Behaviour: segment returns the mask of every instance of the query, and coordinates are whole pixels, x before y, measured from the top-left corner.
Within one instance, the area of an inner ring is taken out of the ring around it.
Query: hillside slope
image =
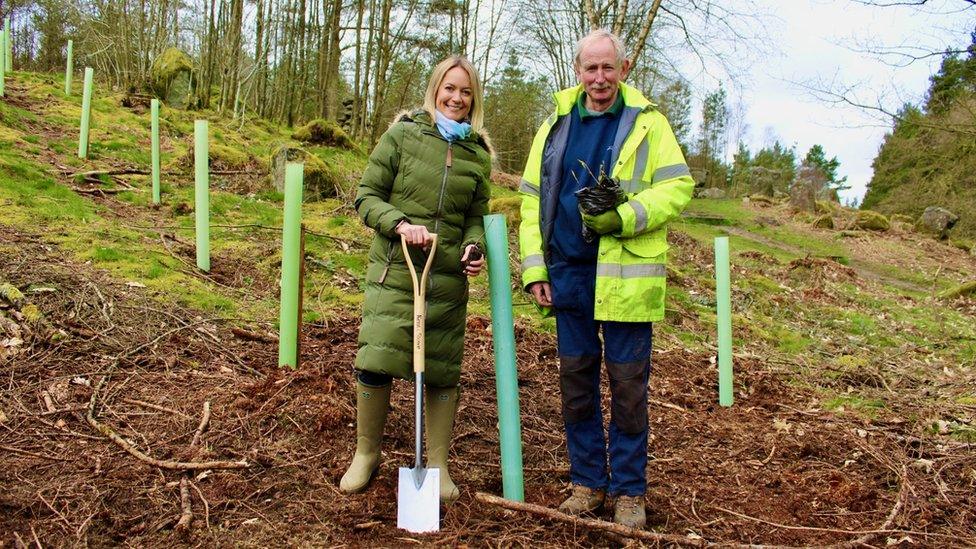
[[[186,151],[194,115],[211,118],[212,138],[250,156],[243,167],[212,178],[213,271],[205,275],[193,267],[192,180],[185,171],[166,170],[163,207],[150,207],[145,176],[71,177],[77,172],[146,166],[149,116],[120,107],[121,95],[102,95],[96,102],[93,157],[84,163],[74,156],[79,98],[62,99],[56,82],[45,76],[14,72],[0,107],[0,372],[7,383],[0,399],[0,485],[0,528],[4,541],[59,545],[218,546],[463,544],[583,547],[621,542],[597,531],[501,510],[475,500],[475,491],[501,493],[488,297],[484,276],[474,282],[462,383],[464,394],[451,458],[463,498],[444,512],[441,533],[413,537],[396,529],[396,469],[412,459],[410,387],[397,385],[380,471],[367,492],[351,497],[338,494],[338,478],[352,453],[355,415],[351,359],[355,350],[367,238],[346,197],[304,204],[308,228],[301,369],[277,369],[276,322],[281,196],[271,190],[262,158],[289,133],[256,121],[233,122],[209,113],[165,112],[164,165]],[[937,300],[935,293],[971,279],[976,259],[955,247],[910,233],[814,229],[785,205],[696,199],[671,231],[667,319],[655,327],[648,504],[651,531],[695,541],[806,546],[848,542],[946,547],[976,546],[976,321],[976,303],[970,299]],[[516,288],[516,332],[527,501],[552,508],[565,496],[569,478],[561,426],[552,321],[540,319]],[[729,234],[732,247],[736,404],[728,409],[717,406],[712,240]],[[209,469],[190,476],[132,455],[126,445],[160,461],[247,461],[246,469]],[[316,151],[355,181],[362,156],[324,148]],[[190,449],[206,402],[213,411],[201,444]],[[95,424],[112,428],[125,444],[107,439]],[[176,526],[189,509],[189,528]]]

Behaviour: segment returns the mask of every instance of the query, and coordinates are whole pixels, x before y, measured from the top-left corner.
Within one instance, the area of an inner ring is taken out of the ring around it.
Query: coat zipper
[[[380,277],[377,282],[382,285],[384,282],[387,275],[392,262],[392,257],[394,249],[394,244],[390,240],[386,263]]]
[[[453,143],[448,141],[448,147],[445,159],[445,165],[438,200],[437,210],[435,214],[434,233],[438,233],[439,224],[441,219],[443,202],[449,171],[453,164]],[[434,278],[432,275],[429,280],[429,285],[428,290],[432,292],[434,287]]]
[[[438,231],[443,201],[449,170],[453,164],[453,152],[452,150],[453,144],[449,142],[442,179],[438,200],[437,210],[435,214],[434,234]],[[387,275],[392,262],[392,258],[394,246],[391,240],[386,262],[382,273],[378,280],[378,284],[383,284]],[[433,290],[433,277],[430,277],[429,289]]]

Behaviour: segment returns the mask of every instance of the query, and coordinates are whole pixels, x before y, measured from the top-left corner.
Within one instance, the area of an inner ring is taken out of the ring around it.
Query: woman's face
[[[459,122],[465,120],[470,112],[473,96],[470,78],[466,70],[459,66],[456,66],[447,71],[438,88],[435,103],[437,110],[448,118]]]

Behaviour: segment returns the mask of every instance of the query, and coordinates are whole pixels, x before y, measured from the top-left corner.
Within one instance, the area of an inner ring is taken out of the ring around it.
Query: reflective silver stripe
[[[649,144],[646,136],[638,146],[636,153],[636,157],[634,169],[630,180],[625,182],[622,186],[624,191],[630,193],[638,192],[642,187],[641,183],[643,179],[643,175],[646,169],[649,153]]]
[[[659,168],[654,172],[652,184],[665,180],[685,176],[690,176],[690,170],[686,164],[677,164]]]
[[[534,267],[544,267],[545,265],[543,255],[539,254],[535,254],[526,257],[522,262],[521,266],[521,270],[523,273],[527,270]]]
[[[533,196],[540,197],[540,190],[538,186],[531,183],[524,179],[522,179],[519,187],[519,191]]]
[[[610,263],[599,263],[597,266],[597,276],[601,276],[621,278],[625,279],[631,278],[666,277],[666,266],[663,264],[644,264],[626,265]]]
[[[640,233],[647,227],[648,219],[646,210],[643,205],[639,201],[632,199],[627,202],[635,212],[635,220],[634,233]]]

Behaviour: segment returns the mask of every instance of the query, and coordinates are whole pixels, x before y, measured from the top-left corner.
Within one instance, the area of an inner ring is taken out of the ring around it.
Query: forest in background
[[[174,74],[184,72],[188,108],[210,109],[235,118],[257,117],[292,127],[319,118],[338,122],[353,139],[370,147],[397,112],[420,104],[429,69],[446,54],[462,53],[471,58],[485,82],[487,126],[496,148],[499,170],[520,174],[536,127],[550,109],[549,93],[575,83],[570,61],[577,38],[594,26],[605,26],[623,36],[635,65],[628,81],[646,92],[667,116],[685,152],[699,187],[720,189],[727,196],[788,194],[798,180],[814,184],[820,198],[835,201],[847,182],[837,158],[820,143],[800,152],[787,135],[752,151],[745,143],[747,105],[730,104],[728,94],[750,63],[771,51],[767,29],[770,17],[757,2],[674,0],[545,0],[16,0],[0,4],[0,13],[12,16],[15,68],[45,72],[63,70],[68,39],[74,40],[75,67],[92,66],[98,79],[117,89],[166,97],[174,86]],[[968,144],[975,132],[973,46],[966,52],[930,52],[945,58],[923,105],[906,105],[897,113],[885,113],[895,126],[874,164],[876,172],[863,206],[916,216],[928,205],[951,206],[975,186],[964,156],[973,156]],[[962,233],[974,233],[970,206],[963,204]],[[702,74],[715,88],[701,89]]]

